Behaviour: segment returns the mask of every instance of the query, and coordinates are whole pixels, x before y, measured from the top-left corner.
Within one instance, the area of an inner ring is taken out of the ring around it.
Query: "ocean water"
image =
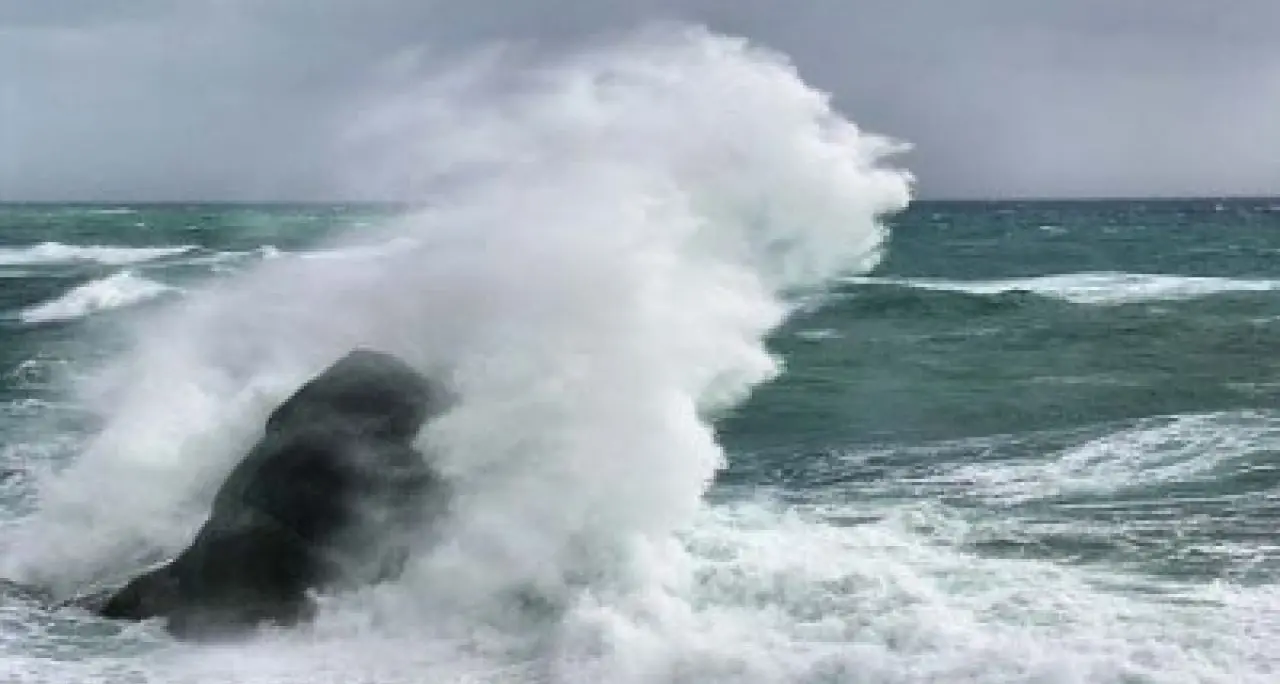
[[[211,494],[277,400],[353,345],[376,345],[453,384],[463,401],[423,433],[420,444],[463,491],[444,543],[421,550],[405,579],[326,600],[317,624],[217,646],[174,643],[154,625],[115,625],[72,610],[51,611],[17,592],[0,593],[0,680],[19,682],[563,682],[1170,683],[1280,682],[1280,200],[907,203],[910,179],[884,158],[893,146],[841,119],[778,58],[711,35],[640,39],[559,60],[511,96],[473,95],[414,93],[375,128],[390,139],[423,141],[421,205],[6,205],[0,216],[0,576],[68,593],[115,580],[179,548],[200,523]],[[530,614],[503,598],[514,587],[539,591],[552,609]]]

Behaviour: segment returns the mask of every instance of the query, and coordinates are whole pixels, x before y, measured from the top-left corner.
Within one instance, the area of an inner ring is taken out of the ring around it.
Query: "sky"
[[[807,83],[830,93],[839,111],[866,129],[909,142],[914,148],[897,162],[914,172],[921,198],[1277,195],[1280,187],[1280,1],[1263,0],[454,0],[0,0],[0,201],[344,200],[328,169],[335,130],[398,55],[428,54],[442,58],[503,40],[557,47],[657,20],[691,21],[787,54]]]

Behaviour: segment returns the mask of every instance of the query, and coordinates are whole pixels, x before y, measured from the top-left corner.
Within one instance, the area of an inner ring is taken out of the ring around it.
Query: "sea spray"
[[[450,383],[462,401],[424,432],[421,443],[460,489],[449,537],[411,572],[403,587],[458,619],[511,589],[530,587],[554,595],[574,581],[611,582],[627,577],[638,592],[664,572],[673,532],[690,523],[723,457],[709,420],[780,370],[763,339],[788,314],[788,295],[873,266],[885,234],[879,218],[908,203],[910,176],[880,164],[899,146],[856,129],[775,54],[702,31],[664,28],[559,58],[523,65],[496,58],[377,104],[354,130],[379,163],[356,174],[428,207],[361,234],[361,242],[397,245],[370,258],[343,260],[271,259],[145,319],[134,348],[77,390],[106,420],[73,466],[43,482],[41,508],[4,552],[4,572],[71,587],[183,545],[221,478],[253,439],[266,412],[304,379],[356,344],[383,349]]]

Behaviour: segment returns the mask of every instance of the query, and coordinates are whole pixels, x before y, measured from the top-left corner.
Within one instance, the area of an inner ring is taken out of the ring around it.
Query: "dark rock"
[[[184,637],[204,637],[240,631],[265,622],[288,625],[307,619],[313,610],[309,596],[313,590],[381,581],[400,573],[410,545],[448,506],[448,487],[410,444],[427,419],[445,409],[446,396],[428,380],[393,356],[357,349],[305,385],[269,416],[261,441],[228,476],[214,499],[211,515],[188,548],[169,563],[143,574],[104,600],[96,612],[108,618],[139,620],[162,617],[173,634]]]

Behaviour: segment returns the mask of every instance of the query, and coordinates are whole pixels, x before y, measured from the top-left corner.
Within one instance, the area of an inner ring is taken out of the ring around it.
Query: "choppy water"
[[[6,681],[279,682],[1252,682],[1280,681],[1280,410],[1280,200],[916,204],[892,218],[882,262],[867,259],[883,235],[871,219],[903,201],[902,177],[874,170],[879,144],[843,127],[787,70],[706,37],[607,51],[561,65],[567,82],[456,123],[472,140],[436,120],[428,138],[477,144],[445,149],[471,173],[423,212],[373,206],[7,206],[0,209],[0,574],[67,591],[124,575],[149,558],[179,548],[200,520],[209,496],[274,402],[345,349],[372,343],[453,382],[462,406],[423,438],[466,493],[446,545],[425,551],[404,581],[332,599],[316,625],[222,646],[175,644],[152,625],[112,625],[72,611],[49,612],[17,595],[0,595],[0,678]],[[536,587],[561,611],[524,615],[499,599],[511,586]],[[582,83],[606,89],[584,116]]]
[[[769,343],[785,359],[786,373],[719,423],[730,461],[682,542],[692,549],[700,609],[675,637],[688,672],[732,680],[732,672],[771,673],[767,678],[844,681],[1275,681],[1280,630],[1280,411],[1280,291],[1280,211],[1270,201],[956,204],[918,203],[894,221],[888,260],[871,275],[846,280],[824,303],[794,317]],[[4,516],[13,521],[36,505],[33,472],[70,460],[93,422],[64,396],[64,377],[90,368],[128,340],[123,331],[150,308],[181,305],[182,293],[275,259],[360,259],[316,245],[335,230],[375,222],[390,209],[329,207],[144,206],[107,212],[101,208],[30,206],[1,211],[3,324]],[[4,608],[1,647],[13,671],[95,672],[94,658],[138,659],[160,680],[200,679],[217,657],[194,650],[171,663],[146,661],[164,639],[70,615],[48,615],[15,601]],[[303,647],[281,637],[246,648],[246,682],[298,664],[270,654]],[[380,658],[356,645],[341,659]],[[813,660],[803,676],[787,662]]]

